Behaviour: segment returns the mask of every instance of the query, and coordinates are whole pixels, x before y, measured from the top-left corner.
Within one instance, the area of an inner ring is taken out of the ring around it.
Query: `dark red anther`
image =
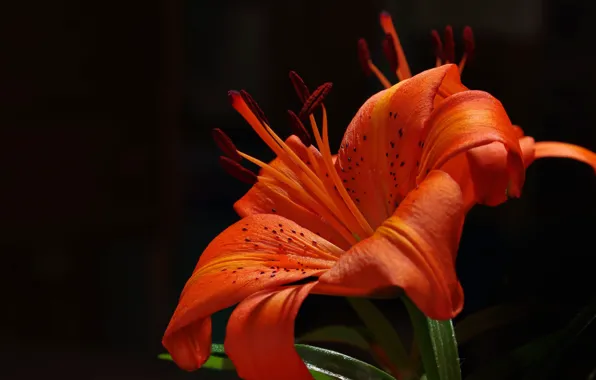
[[[250,109],[261,122],[269,125],[268,119],[266,117],[264,113],[257,103],[252,97],[249,93],[244,90],[240,90],[240,94],[242,98]]]
[[[475,48],[475,44],[474,35],[471,27],[467,26],[466,26],[463,31],[463,37],[465,48],[465,52],[468,56],[468,60],[473,55]]]
[[[301,77],[294,71],[290,71],[289,76],[291,82],[297,95],[303,104],[310,95],[310,91]]]
[[[362,38],[358,40],[358,55],[359,61],[362,67],[362,69],[365,75],[368,76],[372,75],[372,71],[369,66],[370,56],[370,52],[367,43],[365,39]]]
[[[236,162],[241,162],[242,158],[238,152],[236,146],[227,134],[217,127],[212,130],[212,135],[215,142],[219,148],[225,155],[231,159]]]
[[[251,171],[245,168],[238,163],[229,158],[224,156],[220,156],[219,161],[220,164],[226,172],[232,176],[240,181],[251,185],[255,184],[258,180],[257,175]]]
[[[231,105],[234,106],[236,101],[239,96],[240,98],[240,94],[238,91],[234,90],[229,90],[228,93],[228,100],[229,100]]]
[[[439,34],[436,29],[435,31],[434,28],[431,32],[431,34],[434,50],[435,57],[442,60],[444,59],[443,52],[443,45]]]
[[[391,34],[386,34],[384,39],[382,45],[383,52],[390,65],[390,67],[393,72],[397,71],[398,65],[397,55],[393,39]]]
[[[299,118],[303,119],[313,113],[314,109],[320,105],[329,93],[332,87],[332,82],[327,82],[317,88],[304,103],[303,107],[299,113]]]
[[[451,63],[455,63],[455,49],[453,31],[452,27],[449,25],[445,27],[444,38],[444,57],[445,61],[449,61]]]
[[[300,120],[298,116],[292,111],[288,109],[288,113],[293,134],[297,136],[306,147],[312,146],[312,140],[310,135],[304,125]]]

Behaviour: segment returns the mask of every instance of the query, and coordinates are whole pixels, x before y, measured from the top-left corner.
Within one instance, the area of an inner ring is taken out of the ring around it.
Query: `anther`
[[[301,77],[294,71],[290,71],[289,76],[291,82],[297,95],[302,103],[306,101],[310,95],[310,92],[308,88]]]
[[[311,137],[309,133],[297,115],[292,111],[288,110],[289,119],[291,128],[293,133],[297,136],[306,147],[312,146],[312,141]]]
[[[256,183],[258,179],[256,175],[251,171],[245,168],[238,163],[229,158],[224,156],[220,156],[219,161],[220,164],[226,172],[235,178],[242,182],[252,185]]]
[[[382,46],[383,52],[390,65],[391,70],[396,73],[398,66],[397,53],[395,47],[393,39],[391,34],[386,33],[384,41],[383,39]]]
[[[236,162],[241,162],[242,158],[238,152],[236,146],[225,132],[218,128],[214,128],[212,131],[212,136],[216,144],[219,148],[225,155],[231,159]]]
[[[299,113],[299,118],[302,119],[306,117],[312,113],[316,107],[320,105],[329,93],[332,87],[332,82],[327,82],[317,88],[304,103],[303,107]]]
[[[241,89],[240,94],[242,98],[253,113],[261,122],[269,125],[268,119],[266,117],[264,113],[257,103],[247,91]]]
[[[451,26],[447,25],[444,32],[444,58],[447,63],[454,63],[455,59],[455,48],[454,43],[453,30]]]
[[[359,61],[362,67],[362,69],[365,75],[368,76],[372,75],[372,71],[369,65],[370,59],[371,61],[370,55],[370,51],[369,51],[367,43],[365,39],[362,38],[358,40],[358,55]]]

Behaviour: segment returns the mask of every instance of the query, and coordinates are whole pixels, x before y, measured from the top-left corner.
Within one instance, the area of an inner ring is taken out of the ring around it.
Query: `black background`
[[[513,121],[538,140],[566,141],[596,150],[595,6],[590,0],[393,1],[213,1],[151,0],[143,2],[58,0],[54,1],[4,1],[0,6],[0,239],[1,261],[0,378],[30,379],[57,375],[63,378],[118,379],[194,378],[155,358],[163,350],[160,341],[181,289],[207,242],[237,218],[231,206],[248,188],[226,175],[217,164],[218,153],[209,133],[216,126],[228,132],[240,148],[264,160],[273,156],[227,102],[227,90],[245,88],[255,97],[280,135],[288,135],[285,110],[299,108],[286,73],[296,69],[311,87],[331,80],[335,87],[327,102],[334,150],[357,108],[381,86],[362,74],[356,55],[356,39],[366,37],[376,62],[388,72],[379,49],[382,35],[377,16],[383,8],[391,12],[414,73],[434,65],[429,31],[452,23],[461,49],[460,33],[465,24],[475,28],[477,55],[462,76],[466,86],[490,92],[502,101]],[[596,176],[588,166],[568,160],[547,159],[530,166],[522,198],[496,208],[476,207],[468,217],[457,264],[467,299],[463,316],[486,307],[508,301],[537,302],[547,307],[530,325],[513,334],[520,339],[560,326],[593,297]],[[341,299],[312,297],[305,303],[296,326],[299,332],[351,316]],[[568,368],[554,377],[583,379],[594,367],[594,358],[582,359],[591,346],[570,354]],[[511,343],[505,335],[487,337],[483,348],[464,355],[474,366]],[[224,320],[218,319],[214,338],[222,340]]]

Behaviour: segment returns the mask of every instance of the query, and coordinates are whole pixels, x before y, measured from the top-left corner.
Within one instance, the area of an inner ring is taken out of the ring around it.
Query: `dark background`
[[[0,6],[0,244],[1,260],[0,378],[27,379],[58,376],[64,379],[156,379],[197,378],[155,358],[163,349],[159,343],[183,285],[208,241],[237,218],[231,205],[248,189],[221,171],[209,131],[215,126],[226,130],[242,149],[265,160],[273,157],[227,101],[226,90],[246,88],[257,100],[280,135],[288,135],[285,110],[299,107],[286,75],[296,69],[311,87],[331,80],[335,87],[328,101],[333,149],[338,147],[343,131],[361,104],[381,86],[362,75],[356,52],[356,39],[366,37],[376,63],[387,69],[381,54],[378,14],[383,8],[391,12],[414,73],[434,65],[429,30],[452,23],[461,48],[460,32],[465,24],[475,28],[477,55],[462,77],[468,87],[489,91],[503,102],[512,120],[538,140],[567,141],[596,151],[595,7],[590,0],[391,1],[213,1],[151,0],[143,2],[58,0],[54,1],[4,1]],[[497,208],[477,207],[469,214],[457,264],[467,300],[464,315],[507,301],[534,302],[548,306],[517,337],[560,327],[593,296],[596,177],[588,166],[567,160],[546,160],[531,165],[522,198]],[[343,318],[350,312],[341,299],[310,297],[297,323],[298,332]],[[569,354],[570,364],[554,377],[584,379],[594,367],[594,358],[583,360],[582,350]],[[508,345],[505,335],[487,337],[482,348],[465,354],[471,367]],[[217,319],[215,339],[222,339],[224,321]]]

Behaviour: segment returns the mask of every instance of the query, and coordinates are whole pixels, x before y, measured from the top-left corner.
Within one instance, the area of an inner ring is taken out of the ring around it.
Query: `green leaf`
[[[596,318],[596,298],[593,298],[585,307],[581,309],[565,328],[557,334],[559,338],[556,345],[545,356],[540,365],[533,368],[527,378],[529,380],[545,378],[554,368],[559,362],[564,353],[577,341],[580,336]]]
[[[536,305],[533,305],[528,302],[511,302],[513,303],[502,304],[484,309],[468,316],[455,325],[455,329],[458,343],[461,346],[482,334],[491,330],[502,327],[527,317],[536,311]]]
[[[212,344],[212,353],[211,355],[201,368],[207,369],[224,370],[234,370],[235,368],[232,362],[227,357],[223,351],[223,345]],[[158,358],[164,360],[173,361],[171,355],[166,353],[158,354]]]
[[[296,344],[295,346],[298,353],[305,363],[310,372],[316,380],[357,380],[361,379],[380,380],[395,380],[392,376],[369,364],[337,352],[308,345]],[[212,354],[205,364],[201,368],[221,370],[234,370],[233,362],[226,357],[222,344],[212,344]],[[171,355],[164,353],[157,356],[160,359],[172,361]]]
[[[304,335],[297,340],[298,343],[311,342],[323,342],[344,343],[361,349],[365,351],[370,351],[370,346],[366,339],[362,336],[360,332],[353,328],[345,326],[335,325],[320,328],[312,331]]]
[[[543,379],[552,374],[553,367],[557,364],[565,350],[569,348],[577,339],[582,332],[596,319],[596,298],[580,311],[572,321],[564,328],[556,332],[543,336],[515,349],[484,366],[467,377],[466,380],[517,379],[523,378],[527,380]]]
[[[408,354],[398,334],[391,324],[378,308],[370,301],[364,298],[347,298],[350,304],[372,335],[374,339],[383,349],[396,368],[400,370],[404,379],[410,378],[414,372],[413,367]]]
[[[427,379],[430,380],[461,380],[461,375],[456,338],[451,320],[443,321],[438,321],[428,318],[406,297],[402,297],[408,311],[414,330],[416,341],[420,350],[422,361]]]
[[[345,380],[349,379],[356,380],[362,379],[381,380],[396,380],[392,376],[377,368],[369,364],[337,352],[308,345],[297,344],[296,349],[299,355],[303,360],[313,375],[313,377],[316,372],[317,376],[324,375],[328,377],[314,377],[317,379],[338,379]]]
[[[541,359],[557,345],[560,338],[560,334],[556,333],[541,337],[527,344],[517,348],[482,367],[466,377],[466,380],[488,380],[519,379],[523,373],[534,364],[540,362]]]

